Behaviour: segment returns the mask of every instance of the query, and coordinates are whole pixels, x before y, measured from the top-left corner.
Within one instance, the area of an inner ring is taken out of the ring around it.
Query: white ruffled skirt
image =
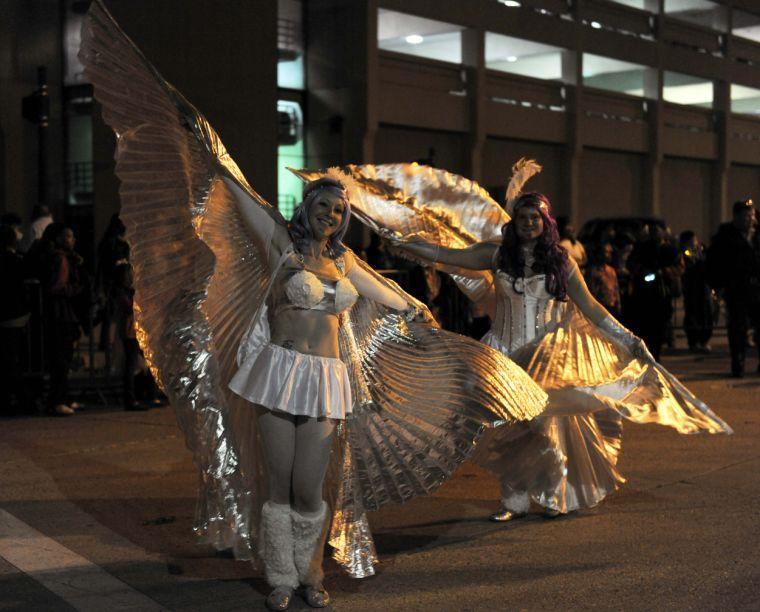
[[[294,415],[321,418],[344,419],[352,412],[352,395],[347,368],[340,359],[305,354],[267,342],[247,354],[229,384],[231,390],[248,401],[266,408]]]

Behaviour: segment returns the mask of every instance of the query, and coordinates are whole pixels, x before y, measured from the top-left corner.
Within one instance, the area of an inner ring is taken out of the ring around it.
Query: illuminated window
[[[562,76],[561,48],[522,39],[487,32],[485,40],[485,55],[486,65],[488,69],[542,79],[560,80]]]
[[[624,5],[633,8],[643,10],[650,10],[648,6],[647,0],[611,0],[613,3]]]
[[[303,182],[290,172],[287,167],[301,168],[305,166],[305,149],[303,135],[303,115],[301,107],[297,102],[281,100],[277,103],[278,113],[278,208],[286,219],[290,219],[295,208],[301,200]]]
[[[760,89],[752,88],[744,86],[731,84],[731,111],[735,113],[760,115]]]
[[[755,41],[760,43],[760,15],[752,14],[747,12],[734,9],[732,17],[732,35]]]
[[[461,34],[463,27],[443,22],[428,19],[384,9],[378,9],[378,45],[380,49],[438,60],[458,64],[462,63]]]
[[[713,104],[713,85],[712,81],[689,75],[672,72],[664,72],[663,97],[666,101],[679,104],[697,106],[707,108],[712,108]]]
[[[585,53],[583,53],[583,81],[585,86],[643,97],[644,93],[644,82],[646,67],[641,65],[622,61],[606,57]]]
[[[78,57],[78,53],[81,45],[81,30],[84,19],[84,14],[79,10],[75,11],[73,6],[69,5],[66,9],[63,34],[64,68],[64,85],[75,85],[87,82],[84,76],[84,68]]]
[[[664,13],[669,17],[693,24],[719,31],[726,31],[727,27],[727,11],[725,7],[708,0],[665,0],[664,7]]]
[[[301,90],[305,88],[304,47],[303,24],[303,10],[302,3],[298,0],[278,0],[278,58],[277,73],[278,87]]]

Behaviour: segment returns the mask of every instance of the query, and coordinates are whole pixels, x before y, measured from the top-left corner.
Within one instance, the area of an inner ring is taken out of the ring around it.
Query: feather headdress
[[[520,196],[522,192],[524,184],[532,177],[541,171],[542,167],[534,160],[523,157],[518,160],[512,167],[512,174],[506,190],[505,203],[506,212],[513,217],[515,203]]]

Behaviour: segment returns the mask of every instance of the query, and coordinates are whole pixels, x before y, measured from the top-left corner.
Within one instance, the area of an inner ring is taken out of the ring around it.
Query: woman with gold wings
[[[239,559],[260,556],[272,591],[266,602],[271,609],[287,609],[299,585],[309,606],[324,607],[329,598],[321,583],[325,533],[339,563],[354,577],[373,575],[376,556],[365,512],[432,492],[468,456],[487,425],[532,418],[544,408],[547,397],[522,370],[497,351],[435,327],[427,309],[354,256],[342,242],[352,207],[340,180],[324,179],[307,184],[302,202],[290,223],[252,190],[205,118],[156,72],[98,1],[94,2],[86,19],[80,56],[103,109],[103,117],[117,135],[116,171],[121,181],[120,197],[135,273],[135,309],[139,340],[149,363],[171,401],[201,474],[196,530],[217,548],[232,548]]]
[[[617,322],[591,295],[578,268],[559,244],[559,236],[548,198],[538,193],[521,193],[523,183],[541,168],[529,159],[517,163],[507,191],[507,209],[512,218],[477,184],[457,175],[418,165],[349,166],[324,172],[296,171],[302,178],[313,179],[325,175],[342,178],[347,186],[355,215],[414,259],[448,272],[467,295],[487,308],[493,325],[482,340],[520,364],[549,395],[549,408],[535,420],[492,430],[481,443],[474,459],[499,474],[502,488],[502,507],[491,519],[502,521],[525,515],[533,502],[550,516],[596,505],[624,480],[615,467],[621,443],[623,417],[639,423],[655,422],[671,426],[681,433],[730,433],[732,429],[652,358],[643,342]]]

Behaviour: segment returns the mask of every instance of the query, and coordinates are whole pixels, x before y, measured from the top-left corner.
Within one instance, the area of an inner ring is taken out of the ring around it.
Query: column
[[[730,218],[731,214],[731,205],[728,194],[728,184],[731,164],[730,143],[731,131],[730,127],[731,119],[731,110],[730,83],[726,81],[718,81],[713,84],[716,140],[717,149],[712,174],[712,204],[710,210],[705,213],[705,222],[712,231],[720,223]]]
[[[565,158],[565,200],[561,207],[569,218],[572,225],[578,227],[583,221],[581,207],[581,179],[583,144],[582,130],[583,112],[582,92],[583,88],[582,65],[582,50],[579,43],[577,48],[564,51],[562,57],[562,79],[565,84],[565,99],[567,123]]]
[[[467,84],[467,93],[470,110],[470,116],[468,146],[468,177],[478,182],[482,182],[482,170],[484,150],[487,134],[487,103],[485,57],[485,34],[483,30],[467,29],[462,34],[462,57],[466,72]]]

